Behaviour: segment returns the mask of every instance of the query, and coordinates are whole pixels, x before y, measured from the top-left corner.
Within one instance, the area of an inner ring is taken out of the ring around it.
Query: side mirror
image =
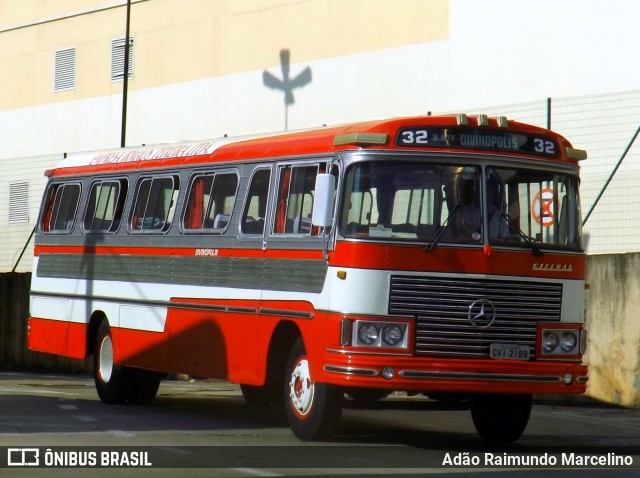
[[[335,177],[331,174],[322,173],[317,175],[315,185],[314,204],[312,214],[312,225],[320,227],[327,227],[331,225],[333,210],[335,183]]]

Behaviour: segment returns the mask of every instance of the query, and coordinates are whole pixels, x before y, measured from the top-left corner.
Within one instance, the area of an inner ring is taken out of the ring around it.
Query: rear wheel
[[[126,399],[126,403],[137,405],[148,405],[152,403],[156,396],[159,388],[160,383],[165,374],[141,369],[127,367],[128,382],[128,389]]]
[[[508,395],[504,396],[498,395],[485,395],[471,399],[471,412],[473,421],[478,434],[484,439],[493,443],[511,443],[520,438],[528,423],[532,406],[532,395],[527,394],[523,395]]]
[[[295,436],[303,441],[324,439],[330,436],[341,414],[343,393],[336,387],[328,384],[314,382],[311,376],[308,358],[302,338],[298,337],[291,348],[286,368],[285,390],[286,412],[289,424]]]
[[[97,392],[102,402],[112,404],[119,404],[126,403],[144,405],[151,403],[156,396],[163,374],[124,366],[115,364],[113,342],[108,321],[103,320],[99,326],[94,348],[93,369],[94,380]]]

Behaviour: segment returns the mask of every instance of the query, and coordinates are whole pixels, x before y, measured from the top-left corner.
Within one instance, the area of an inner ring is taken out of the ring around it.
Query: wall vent
[[[124,38],[112,40],[111,45],[111,82],[122,81],[124,77],[124,70],[125,48],[126,39]],[[129,79],[133,79],[134,65],[134,39],[129,37],[129,63],[128,67]]]
[[[54,92],[71,90],[76,88],[76,48],[70,48],[68,49],[60,50],[55,52],[54,67]]]
[[[28,182],[16,182],[10,184],[9,201],[9,223],[24,223],[29,221],[29,186]]]

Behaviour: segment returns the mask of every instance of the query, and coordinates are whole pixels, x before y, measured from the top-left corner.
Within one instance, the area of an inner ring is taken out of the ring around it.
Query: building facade
[[[30,270],[30,247],[16,268],[16,262],[34,224],[44,183],[43,172],[62,158],[64,153],[176,141],[289,130],[377,118],[458,111],[492,111],[545,126],[547,115],[535,104],[525,113],[513,105],[552,98],[569,98],[614,93],[612,115],[621,116],[615,105],[622,102],[629,107],[623,126],[603,120],[609,113],[595,113],[595,120],[581,109],[564,113],[551,124],[577,146],[592,151],[583,169],[583,209],[588,210],[639,121],[640,66],[637,62],[634,33],[640,18],[640,4],[631,0],[508,1],[438,0],[231,0],[132,0],[127,16],[127,0],[0,0],[0,159],[5,165],[0,183],[0,270]],[[636,148],[625,159],[625,184],[613,183],[587,225],[590,253],[611,251],[610,227],[632,228],[640,225],[640,211],[629,213],[640,178]],[[122,128],[125,45],[127,18],[129,22],[129,63],[125,135]],[[627,240],[615,250],[640,250],[640,243],[630,231]]]

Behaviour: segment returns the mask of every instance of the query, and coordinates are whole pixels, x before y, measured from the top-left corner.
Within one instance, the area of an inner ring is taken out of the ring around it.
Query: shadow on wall
[[[301,88],[312,82],[312,75],[310,67],[307,67],[294,77],[290,78],[290,52],[287,48],[280,51],[280,61],[281,65],[282,79],[278,78],[267,70],[263,71],[263,83],[267,88],[279,90],[284,93],[285,119],[284,129],[288,131],[288,107],[296,102],[292,91],[297,88]]]

